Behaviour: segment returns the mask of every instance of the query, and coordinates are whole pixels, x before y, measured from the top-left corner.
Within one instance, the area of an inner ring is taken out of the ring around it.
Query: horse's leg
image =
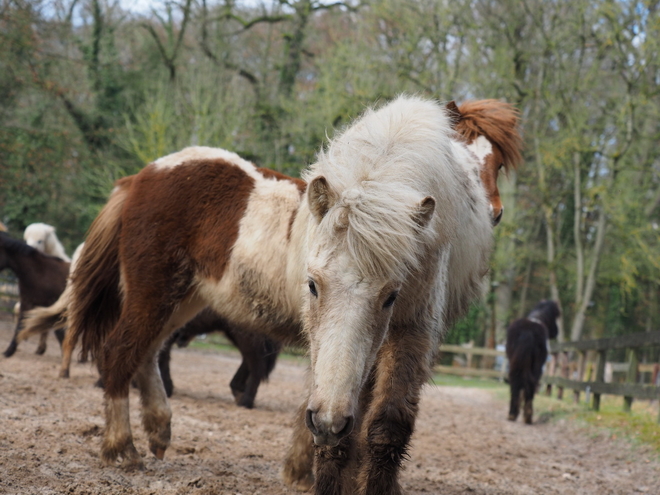
[[[511,370],[509,379],[510,385],[510,409],[508,417],[508,420],[512,421],[516,421],[519,414],[520,406],[520,399],[522,388],[521,373],[518,372],[518,370]]]
[[[25,304],[21,304],[20,309],[18,315],[16,319],[16,325],[13,337],[9,345],[3,354],[7,358],[12,356],[16,352],[18,344],[17,341],[17,336],[21,329],[24,312],[25,312],[33,308]]]
[[[250,371],[247,363],[244,358],[232,379],[230,383],[230,387],[236,403],[238,405],[242,405],[241,402],[246,389],[246,385],[250,376]]]
[[[106,338],[103,348],[101,363],[101,380],[104,387],[106,426],[101,452],[102,461],[108,465],[114,465],[118,458],[121,458],[121,466],[127,469],[143,468],[143,462],[133,443],[129,417],[129,387],[132,379],[145,360],[160,330],[157,322],[150,322],[144,318],[140,319],[124,311],[117,324]],[[150,313],[147,308],[144,313],[146,315]]]
[[[171,410],[169,406],[164,386],[159,373],[157,353],[152,351],[140,367],[134,377],[140,392],[142,408],[142,421],[144,428],[148,435],[150,451],[158,458],[162,460],[170,442],[171,434]]]
[[[158,354],[158,366],[167,397],[171,397],[173,393],[173,382],[171,376],[170,366],[171,354],[171,349],[177,337],[177,332],[167,339],[167,340],[161,349]]]
[[[306,425],[305,420],[308,402],[306,399],[297,412],[294,422],[292,443],[286,457],[282,475],[285,483],[295,489],[303,491],[309,490],[312,486],[314,482],[313,469],[314,456],[313,437]]]
[[[61,348],[63,344],[65,333],[64,329],[60,328],[59,328],[54,331],[54,333],[56,338]]]
[[[73,351],[77,343],[71,331],[65,332],[64,340],[62,344],[62,353],[61,364],[59,374],[59,378],[69,378],[70,374],[70,368],[72,356]]]
[[[205,305],[194,296],[184,299],[159,332],[144,341],[142,348],[139,344],[134,349],[144,352],[134,378],[140,392],[142,409],[142,424],[148,436],[150,451],[159,459],[163,459],[166,450],[169,446],[171,437],[171,411],[158,366],[158,352],[161,348],[164,340],[198,313]]]
[[[40,334],[38,347],[37,348],[35,352],[36,355],[43,355],[47,349],[47,342],[48,332]]]
[[[536,384],[531,382],[525,384],[524,391],[524,412],[523,410],[524,420],[525,424],[532,424],[533,410],[533,401],[535,393]]]
[[[373,393],[360,430],[358,458],[360,463],[357,478],[357,489],[344,488],[345,493],[396,495],[402,494],[398,479],[400,467],[407,454],[408,445],[414,429],[421,389],[430,376],[431,366],[428,352],[431,347],[430,332],[424,332],[424,325],[420,325],[415,328],[392,328],[388,339],[380,349],[374,370],[373,380]],[[319,459],[317,455],[317,486],[318,488]]]

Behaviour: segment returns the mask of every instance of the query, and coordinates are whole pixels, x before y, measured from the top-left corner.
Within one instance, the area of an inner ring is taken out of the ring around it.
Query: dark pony
[[[241,352],[242,360],[241,364],[231,381],[230,386],[237,405],[251,409],[254,405],[254,400],[260,383],[267,380],[275,365],[281,347],[279,343],[263,335],[235,328],[224,318],[217,313],[208,308],[200,312],[197,316],[175,332],[165,343],[159,354],[159,368],[167,396],[171,397],[174,388],[169,367],[172,346],[176,343],[180,347],[186,347],[194,337],[211,332],[222,332]]]
[[[532,424],[533,408],[533,399],[539,383],[548,354],[547,347],[547,339],[555,339],[558,334],[557,319],[560,315],[559,307],[555,301],[545,300],[538,303],[528,315],[511,323],[507,330],[506,354],[509,360],[509,379],[511,396],[508,420],[515,421],[519,415],[521,395],[524,395],[524,419],[526,424]]]
[[[16,337],[21,327],[24,313],[38,306],[49,306],[55,302],[64,290],[69,272],[69,263],[58,258],[44,254],[21,241],[13,238],[6,233],[0,231],[0,270],[7,268],[13,271],[18,279],[20,298],[20,309],[14,335],[8,347],[4,352],[5,358],[13,355],[18,347]],[[43,337],[37,350],[37,354],[43,354],[46,348],[45,341],[46,333]],[[58,340],[62,341],[63,333],[56,333]]]

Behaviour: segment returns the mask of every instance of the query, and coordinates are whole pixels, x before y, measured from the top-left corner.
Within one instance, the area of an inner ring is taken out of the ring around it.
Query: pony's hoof
[[[254,406],[254,400],[252,397],[248,397],[245,393],[240,396],[235,398],[235,402],[239,407],[243,407],[248,409],[252,409]]]
[[[515,415],[509,414],[507,419],[510,421],[511,421],[515,422],[517,418]]]
[[[62,378],[67,379],[70,377],[70,373],[68,369],[66,370],[61,370],[59,373],[59,378]]]
[[[144,469],[144,462],[132,443],[128,443],[121,449],[102,447],[101,456],[102,463],[107,466],[116,466],[127,471],[142,470]],[[121,460],[118,464],[117,462],[120,457]]]
[[[527,417],[524,419],[524,423],[528,425],[532,425],[533,423],[532,419],[531,417]]]
[[[13,356],[16,351],[17,347],[15,343],[12,342],[8,348],[4,351],[3,355],[8,358],[12,356]]]
[[[46,347],[44,346],[40,346],[36,349],[35,354],[38,355],[43,355],[46,351]]]
[[[154,452],[153,452],[156,458],[160,460],[163,460],[165,455],[165,451],[167,451],[163,448],[156,448]]]

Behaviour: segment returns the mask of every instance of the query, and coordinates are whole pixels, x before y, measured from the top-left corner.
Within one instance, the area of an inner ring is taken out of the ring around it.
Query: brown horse
[[[302,467],[314,439],[317,493],[399,493],[398,471],[414,426],[420,389],[429,376],[433,355],[446,326],[479,293],[482,277],[487,271],[493,218],[481,183],[479,158],[455,133],[449,113],[435,102],[402,96],[378,111],[368,111],[358,122],[334,140],[305,177],[309,184],[261,169],[224,150],[196,147],[159,159],[139,173],[129,185],[121,183],[91,227],[79,265],[73,277],[73,299],[69,308],[72,339],[81,336],[83,344],[99,360],[105,388],[107,426],[102,447],[102,459],[112,465],[119,459],[126,468],[143,464],[132,442],[128,411],[128,386],[134,377],[142,394],[143,420],[152,452],[161,459],[169,443],[171,414],[154,359],[163,340],[208,304],[231,323],[250,330],[269,332],[274,338],[298,338],[288,333],[302,323],[311,354],[312,382],[304,416],[312,435],[303,440]]]
[[[10,357],[15,353],[18,344],[16,338],[20,329],[25,312],[39,306],[49,306],[56,301],[65,288],[69,270],[69,263],[58,258],[44,254],[21,241],[13,238],[4,232],[0,232],[0,270],[8,268],[14,272],[18,279],[20,299],[20,308],[15,332],[11,342],[4,352],[5,357]],[[42,354],[46,349],[44,344],[37,349],[37,354]],[[62,341],[62,333],[56,333],[58,340]]]
[[[458,107],[452,101],[446,106],[452,114],[456,130],[468,144],[468,148],[477,156],[480,162],[480,175],[482,183],[489,199],[494,226],[500,222],[504,210],[497,185],[498,174],[501,169],[507,170],[516,167],[521,160],[522,138],[518,130],[519,122],[519,113],[512,105],[498,100],[488,99],[484,100],[466,101]]]

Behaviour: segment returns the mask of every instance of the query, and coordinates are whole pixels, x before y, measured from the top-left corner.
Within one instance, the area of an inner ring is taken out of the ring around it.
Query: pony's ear
[[[421,228],[425,228],[427,226],[431,219],[435,209],[436,203],[435,198],[428,196],[423,199],[416,205],[416,209],[413,215],[413,219]]]
[[[309,206],[311,211],[319,221],[321,221],[335,201],[334,195],[330,189],[326,179],[322,176],[318,176],[310,182],[307,193]]]
[[[446,104],[446,109],[448,117],[449,117],[452,129],[456,130],[455,129],[457,125],[460,121],[462,117],[459,108],[453,100]]]

